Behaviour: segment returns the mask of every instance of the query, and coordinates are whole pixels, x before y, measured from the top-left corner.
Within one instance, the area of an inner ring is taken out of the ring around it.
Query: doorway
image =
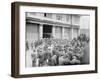
[[[43,38],[51,38],[52,34],[52,25],[43,25]]]

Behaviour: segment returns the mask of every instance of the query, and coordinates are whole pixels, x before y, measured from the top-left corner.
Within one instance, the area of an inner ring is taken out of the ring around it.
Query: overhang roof
[[[35,17],[31,16],[33,17],[29,16],[27,17],[26,18],[26,22],[40,24],[46,24],[56,26],[69,27],[73,27],[74,25],[74,28],[79,28],[79,25],[69,23],[57,20],[47,18],[43,17],[40,17],[34,16]]]

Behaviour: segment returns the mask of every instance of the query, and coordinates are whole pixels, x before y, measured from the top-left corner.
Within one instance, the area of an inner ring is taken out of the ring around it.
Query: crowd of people
[[[70,41],[66,39],[59,39],[49,38],[45,38],[38,40],[33,43],[32,42],[29,46],[29,42],[26,42],[26,65],[27,67],[46,66],[53,66],[68,65],[82,64],[82,60],[84,53],[85,55],[84,50],[85,44],[89,43],[89,36],[88,38],[85,34],[81,34],[76,38],[74,38],[71,40]]]

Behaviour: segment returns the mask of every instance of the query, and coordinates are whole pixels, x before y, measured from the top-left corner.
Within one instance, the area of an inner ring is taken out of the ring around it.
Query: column
[[[78,28],[78,35],[80,35],[80,28]]]
[[[40,24],[39,27],[39,38],[42,39],[43,37],[43,24]]]
[[[64,39],[64,27],[62,27],[62,39]]]
[[[71,36],[72,34],[71,39],[73,39],[73,27],[71,30]]]
[[[55,37],[55,26],[53,26],[52,29],[52,35],[54,39]]]

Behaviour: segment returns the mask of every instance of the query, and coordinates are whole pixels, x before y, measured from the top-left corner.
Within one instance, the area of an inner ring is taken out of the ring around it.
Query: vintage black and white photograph
[[[89,64],[90,62],[90,15],[82,14],[71,14],[53,13],[35,12],[25,12],[25,49],[25,67],[40,67],[57,66],[82,65]]]
[[[97,73],[97,7],[93,6],[84,6],[72,5],[54,4],[36,3],[18,2],[14,2],[16,3],[12,3],[12,57],[11,55],[12,61],[12,76],[15,77],[33,77],[48,76],[63,75],[78,74],[93,73]]]

